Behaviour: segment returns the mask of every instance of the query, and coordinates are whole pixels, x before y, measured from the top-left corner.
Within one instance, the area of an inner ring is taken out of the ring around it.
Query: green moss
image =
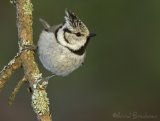
[[[47,92],[46,94],[45,90],[35,90],[37,89],[33,90],[32,99],[32,106],[36,114],[40,115],[44,115],[44,114],[49,112],[49,106],[48,108],[49,103],[49,99],[47,97]]]
[[[23,8],[24,12],[24,14],[31,15],[32,15],[33,7],[33,5],[30,0],[26,0],[26,2]]]

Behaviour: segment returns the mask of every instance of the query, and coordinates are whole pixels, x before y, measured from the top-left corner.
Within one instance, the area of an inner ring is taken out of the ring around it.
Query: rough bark
[[[48,83],[45,81],[41,82],[42,76],[37,65],[35,61],[34,55],[34,51],[30,50],[24,49],[25,46],[28,46],[33,45],[33,34],[32,23],[33,25],[32,16],[33,6],[31,2],[31,0],[14,0],[10,1],[16,6],[17,22],[18,34],[19,42],[18,40],[19,48],[19,53],[12,59],[8,65],[4,67],[0,74],[0,90],[3,88],[5,83],[10,77],[16,69],[17,69],[22,66],[22,67],[24,70],[24,77],[18,84],[14,91],[13,92],[13,96],[14,98],[16,94],[19,89],[23,83],[23,81],[22,80],[24,79],[28,81],[32,91],[31,104],[35,113],[37,114],[37,119],[41,121],[52,121],[51,114],[49,110],[49,100],[47,96],[46,88]]]

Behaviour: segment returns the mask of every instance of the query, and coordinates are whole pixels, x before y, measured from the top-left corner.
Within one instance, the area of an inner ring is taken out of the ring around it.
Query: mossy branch
[[[37,65],[35,61],[34,54],[35,53],[31,50],[25,50],[24,47],[27,46],[33,45],[33,34],[32,23],[33,25],[32,16],[33,6],[31,0],[12,0],[11,2],[16,6],[17,22],[18,34],[19,42],[18,40],[19,48],[19,53],[12,59],[8,65],[4,67],[0,74],[0,91],[4,86],[5,82],[8,80],[15,70],[21,67],[23,68],[24,72],[24,78],[19,82],[14,91],[12,96],[14,97],[21,86],[23,84],[24,80],[29,82],[29,86],[31,87],[32,93],[32,99],[31,103],[34,111],[37,115],[37,119],[41,121],[52,121],[51,114],[49,110],[49,100],[47,96],[46,87],[47,87],[47,83],[39,83],[42,77],[42,74],[41,74]]]

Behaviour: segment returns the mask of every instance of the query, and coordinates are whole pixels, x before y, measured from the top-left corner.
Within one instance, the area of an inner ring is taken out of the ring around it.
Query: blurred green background
[[[34,10],[33,14],[34,18],[34,22],[33,26],[34,32],[34,43],[37,43],[42,26],[38,20],[39,17],[43,18],[53,25],[64,21],[64,11],[66,7],[72,10],[81,18],[91,31],[97,33],[96,37],[92,39],[87,50],[87,57],[83,66],[68,76],[66,77],[55,77],[51,80],[47,89],[50,100],[51,110],[54,120],[55,121],[132,121],[134,117],[130,115],[136,113],[140,116],[136,118],[136,121],[160,121],[160,73],[160,0],[33,0]],[[28,84],[24,85],[18,95],[12,107],[7,106],[8,98],[17,83],[23,76],[23,70],[18,70],[8,82],[2,93],[0,95],[0,121],[35,121],[36,117],[31,107],[31,95],[27,90]],[[15,8],[9,2],[9,0],[1,0],[0,7],[0,46],[1,50],[0,55],[0,68],[3,68],[16,53],[18,50],[17,40],[16,15]],[[36,55],[37,61],[44,76],[50,75],[50,73],[43,68]],[[149,117],[140,118],[140,117],[147,115]],[[118,116],[114,117],[116,113]]]

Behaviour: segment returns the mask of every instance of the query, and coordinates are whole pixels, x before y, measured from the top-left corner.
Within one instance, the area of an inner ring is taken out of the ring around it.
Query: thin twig
[[[16,70],[20,67],[21,67],[21,62],[20,53],[16,53],[18,54],[9,62],[7,66],[4,67],[0,73],[0,91],[1,93],[2,89],[7,81],[12,75],[15,71]]]
[[[21,87],[27,80],[25,77],[25,75],[18,83],[11,94],[9,98],[9,102],[8,102],[10,106],[12,105],[15,99],[15,98]]]

